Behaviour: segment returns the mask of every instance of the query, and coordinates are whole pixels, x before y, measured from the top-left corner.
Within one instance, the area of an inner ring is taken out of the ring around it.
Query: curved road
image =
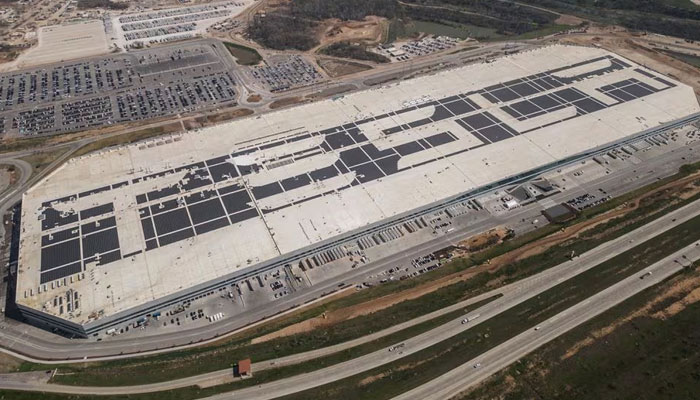
[[[379,272],[399,263],[410,262],[414,258],[446,247],[463,238],[489,229],[496,224],[508,224],[539,213],[539,205],[534,204],[513,210],[499,220],[489,219],[474,223],[467,227],[436,238],[401,254],[372,262],[359,269],[354,269],[331,280],[313,286],[307,290],[295,293],[271,304],[248,310],[244,313],[225,319],[219,323],[184,331],[144,337],[137,337],[97,342],[81,340],[69,340],[38,329],[14,322],[0,326],[0,351],[31,361],[48,363],[83,362],[86,358],[92,361],[125,358],[136,356],[166,352],[178,348],[192,347],[222,338],[240,331],[286,310],[289,310],[337,289],[337,282],[353,282],[365,276]],[[616,182],[620,182],[610,194],[614,196],[655,180],[655,175],[648,175],[633,181],[625,182],[632,171],[621,170],[607,175],[585,187],[568,190],[564,193],[552,197],[552,201],[559,202],[584,193],[591,188]],[[661,156],[647,163],[647,167],[663,173],[657,176],[670,175],[676,171],[673,160],[682,155],[677,151]],[[682,154],[690,160],[700,157],[699,153],[686,148]]]
[[[401,352],[389,352],[384,349],[341,363],[311,372],[249,388],[214,396],[209,399],[227,399],[233,397],[262,400],[276,398],[312,388],[358,374],[402,358],[448,339],[541,293],[638,245],[682,223],[700,215],[700,201],[695,201],[629,233],[601,245],[572,260],[546,270],[538,274],[482,295],[471,301],[477,301],[502,292],[503,296],[466,315],[480,314],[480,318],[466,325],[461,324],[463,316],[405,341]],[[151,392],[189,386],[215,378],[229,375],[231,370],[227,369],[207,374],[185,378],[179,380],[145,385],[122,387],[87,387],[6,381],[0,382],[0,388],[63,393],[112,395],[132,393]],[[276,366],[289,365],[332,353],[351,346],[346,343],[335,346],[290,356],[255,365],[258,371]],[[662,273],[658,273],[655,278],[643,281],[650,284]],[[636,273],[632,280],[640,280]],[[357,340],[364,341],[365,337]]]
[[[394,400],[443,400],[452,398],[472,386],[480,382],[545,344],[583,323],[602,313],[645,289],[657,284],[684,268],[678,260],[696,260],[700,259],[700,247],[696,242],[643,270],[654,273],[640,280],[642,272],[633,275],[541,323],[538,330],[532,328],[433,380],[392,399]]]

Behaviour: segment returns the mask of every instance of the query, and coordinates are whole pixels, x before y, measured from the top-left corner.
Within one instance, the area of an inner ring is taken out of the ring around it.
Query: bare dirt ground
[[[7,373],[16,371],[19,366],[21,365],[22,361],[18,359],[3,353],[0,353],[0,373]]]
[[[348,307],[332,311],[320,316],[297,323],[253,340],[254,343],[264,342],[277,338],[306,332],[322,327],[331,325],[360,316],[369,314],[389,307],[406,300],[414,299],[444,287],[470,278],[482,272],[493,272],[511,263],[544,251],[551,247],[576,237],[587,230],[591,229],[612,219],[628,213],[638,208],[641,202],[650,197],[662,195],[667,196],[671,199],[679,193],[687,196],[689,188],[695,193],[700,192],[700,187],[696,184],[700,176],[698,172],[643,194],[622,206],[577,224],[573,225],[546,237],[535,241],[491,260],[489,264],[483,264],[472,268],[439,278],[433,281],[412,288]],[[501,281],[497,279],[489,282],[490,286],[498,285]],[[668,205],[673,204],[669,200]]]
[[[319,45],[309,51],[310,54],[315,52],[319,49],[332,43],[343,41],[377,43],[381,40],[381,36],[384,31],[385,18],[373,16],[367,16],[363,21],[342,21],[338,19],[329,19],[324,21],[324,27],[320,29],[319,41]]]
[[[256,103],[261,101],[262,100],[262,96],[258,94],[251,94],[247,99],[246,101],[252,103]]]
[[[352,61],[347,61],[324,57],[319,57],[316,61],[319,66],[331,77],[334,78],[352,74],[369,70],[373,68],[372,66]]]
[[[308,101],[302,97],[294,96],[296,97],[289,97],[280,99],[273,102],[269,105],[269,109],[276,109],[290,106],[300,104],[306,103]]]
[[[0,192],[4,191],[7,188],[16,182],[18,177],[14,166],[10,165],[2,165],[0,168]]]
[[[567,25],[576,26],[584,22],[584,20],[572,15],[562,14],[554,21],[556,24]]]

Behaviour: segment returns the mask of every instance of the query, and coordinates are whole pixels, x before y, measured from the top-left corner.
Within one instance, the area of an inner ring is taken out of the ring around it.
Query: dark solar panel
[[[335,167],[331,165],[331,166],[326,167],[316,170],[310,172],[309,174],[314,181],[325,180],[339,175],[339,173]]]
[[[180,206],[177,199],[171,199],[163,202],[151,205],[150,208],[151,214],[156,214],[165,212],[176,209]]]
[[[476,110],[470,104],[462,100],[453,102],[445,104],[445,108],[446,107],[455,115],[459,115],[467,113]]]
[[[385,175],[390,175],[395,174],[398,170],[398,162],[401,156],[397,155],[386,157],[375,161],[375,162]]]
[[[104,214],[113,212],[114,210],[113,203],[108,203],[101,205],[97,206],[80,211],[80,219],[86,219]]]
[[[326,136],[326,142],[330,147],[332,149],[336,150],[354,144],[354,142],[351,137],[347,134],[343,132],[344,133],[337,133]]]
[[[93,232],[116,226],[116,217],[108,217],[100,220],[85,224],[81,224],[81,233],[83,236]]]
[[[363,183],[375,180],[384,176],[377,166],[372,163],[367,163],[362,165],[356,166],[351,168],[351,170],[355,171],[357,175],[356,176],[359,182]]]
[[[111,229],[102,231],[83,237],[82,240],[83,257],[86,258],[98,254],[103,254],[113,250],[119,249],[119,242],[117,229]]]
[[[403,144],[399,145],[394,148],[400,155],[404,156],[422,151],[425,150],[416,142],[410,142]]]
[[[507,130],[500,125],[495,125],[490,127],[484,128],[479,130],[479,133],[485,137],[491,142],[493,143],[513,137]]]
[[[228,217],[230,218],[232,223],[236,223],[240,222],[254,218],[258,216],[258,213],[256,209],[250,209],[245,211],[234,214],[232,214]]]
[[[391,155],[395,152],[391,149],[380,150],[373,144],[366,144],[368,145],[361,146],[362,150],[372,159],[376,159]]]
[[[40,270],[43,271],[55,268],[60,266],[66,264],[78,261],[81,259],[80,250],[80,243],[78,239],[74,239],[51,246],[42,248],[41,253],[41,265]]]
[[[146,239],[147,240],[152,238],[155,237],[155,232],[153,226],[153,224],[151,218],[146,218],[141,220],[142,228],[145,240]]]
[[[245,191],[241,191],[223,196],[221,198],[227,211],[229,214],[233,213],[249,208],[251,200],[247,192]]]
[[[634,84],[636,85],[631,85],[624,88],[623,90],[632,95],[638,98],[653,94],[653,91],[651,91],[645,88],[638,84]]]
[[[45,246],[57,243],[66,240],[78,237],[79,230],[76,226],[75,228],[70,228],[65,230],[54,232],[51,234],[42,236],[42,246]]]
[[[581,111],[585,113],[590,113],[598,111],[602,109],[606,108],[606,106],[599,102],[595,101],[590,98],[586,98],[575,102],[572,104],[575,106]]]
[[[157,200],[161,198],[173,195],[178,194],[180,191],[177,186],[173,185],[173,186],[166,187],[158,190],[151,191],[147,193],[149,201]]]
[[[573,102],[587,96],[585,94],[577,90],[570,88],[566,88],[568,89],[563,89],[552,93],[553,94],[569,102]]]
[[[491,94],[497,98],[501,102],[506,102],[514,100],[520,98],[520,96],[516,93],[508,88],[502,88],[492,91],[491,90]]]
[[[160,246],[163,246],[183,240],[194,236],[194,230],[191,228],[183,230],[159,237]]]
[[[520,97],[523,97],[535,94],[539,92],[540,90],[527,83],[520,83],[510,87],[510,89],[517,93]]]
[[[285,191],[289,191],[295,189],[305,186],[311,183],[311,178],[307,174],[299,175],[285,179],[280,182]]]
[[[199,235],[229,226],[228,218],[221,218],[216,220],[210,221],[197,226],[194,228],[197,235]]]
[[[269,197],[283,192],[281,185],[277,182],[273,182],[265,185],[252,187],[252,192],[253,196],[257,199],[261,199]]]
[[[236,192],[241,190],[244,189],[243,186],[237,184],[233,184],[228,186],[218,188],[218,192],[222,195],[229,193]]]
[[[146,251],[154,249],[158,247],[157,241],[156,239],[146,240]]]
[[[425,140],[429,143],[434,147],[445,144],[455,141],[455,138],[450,135],[449,134],[449,133],[444,132],[442,133],[436,134],[425,138]]]
[[[219,199],[216,198],[208,200],[192,205],[188,206],[189,213],[193,224],[197,224],[222,217],[226,215],[226,213]]]
[[[97,265],[99,266],[108,264],[112,262],[117,261],[121,259],[121,252],[118,250],[104,254],[100,254]]]
[[[165,234],[187,227],[191,225],[185,208],[182,208],[174,210],[168,212],[156,215],[153,218],[156,231],[159,236]]]
[[[628,93],[622,89],[615,89],[604,93],[607,95],[625,102],[630,101],[636,99],[636,97]]]
[[[78,221],[79,217],[77,213],[73,212],[66,212],[62,217],[62,213],[52,208],[48,208],[43,211],[44,218],[42,221],[42,230],[46,230],[54,227],[67,225]]]
[[[520,102],[517,102],[510,105],[514,110],[524,116],[525,116],[542,111],[539,107],[532,103],[528,101],[524,101]]]
[[[41,273],[40,278],[40,284],[44,284],[53,281],[78,273],[82,271],[82,267],[80,262],[76,262],[47,272]]]
[[[432,120],[428,118],[424,118],[426,119],[422,119],[415,121],[411,122],[408,124],[410,128],[414,128],[426,125],[432,123]]]
[[[238,176],[238,172],[235,166],[228,162],[209,167],[212,177],[215,182],[219,182],[227,179],[234,178]]]
[[[488,118],[487,118],[484,113],[481,113],[462,118],[462,121],[466,122],[468,125],[477,130],[487,126],[493,125],[495,123]]]
[[[383,129],[382,132],[383,134],[388,135],[394,134],[402,131],[404,129],[400,126],[394,126],[394,127]]]
[[[370,160],[366,154],[359,148],[352,148],[354,149],[343,150],[339,155],[340,159],[349,167],[363,163],[364,163]]]
[[[212,189],[206,189],[202,191],[185,196],[185,201],[187,204],[191,204],[213,198],[218,196],[216,191]]]
[[[453,116],[451,112],[445,107],[441,105],[437,105],[439,106],[436,106],[433,114],[430,118],[434,121],[438,121],[443,120],[449,118]]]
[[[536,97],[530,99],[530,101],[539,107],[546,110],[547,109],[555,107],[561,104],[560,101],[548,95],[545,95]]]

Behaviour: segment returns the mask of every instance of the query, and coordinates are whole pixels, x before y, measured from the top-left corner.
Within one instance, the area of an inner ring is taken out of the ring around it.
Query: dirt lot
[[[309,101],[301,97],[287,97],[273,102],[269,105],[270,109],[275,109],[282,108],[294,105],[301,104],[308,102]]]
[[[372,66],[356,62],[339,60],[332,58],[319,57],[317,60],[317,64],[332,78],[348,75],[369,70],[373,68]]]
[[[15,183],[17,180],[17,173],[14,166],[10,165],[2,165],[0,168],[0,192],[4,191],[8,187]]]
[[[363,21],[342,21],[338,19],[331,19],[325,20],[321,35],[318,37],[320,44],[308,52],[313,53],[318,49],[326,46],[331,43],[343,41],[377,43],[381,40],[382,33],[384,32],[384,24],[387,23],[385,18],[373,16],[367,16]]]
[[[575,16],[571,15],[561,14],[554,22],[554,23],[564,25],[576,26],[584,22],[584,20]]]
[[[0,373],[4,373],[15,372],[22,362],[21,360],[15,358],[5,354],[6,353],[0,353]]]

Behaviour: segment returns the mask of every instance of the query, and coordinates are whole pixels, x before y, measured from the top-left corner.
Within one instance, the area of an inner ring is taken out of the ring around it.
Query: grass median
[[[700,380],[700,340],[698,329],[700,318],[700,302],[697,297],[700,290],[700,262],[656,286],[639,293],[584,324],[577,327],[499,372],[485,382],[459,396],[458,400],[481,400],[500,398],[518,399],[535,398],[553,399],[558,398],[589,400],[610,399],[643,399],[672,400],[696,398]]]
[[[565,261],[571,252],[582,253],[651,221],[662,214],[695,200],[698,196],[670,201],[667,196],[653,196],[635,210],[581,234],[576,239],[551,247],[540,253],[512,263],[493,272],[483,272],[467,280],[447,286],[425,295],[364,316],[354,318],[306,333],[283,337],[259,344],[250,344],[251,339],[303,320],[315,317],[327,311],[340,309],[411,288],[439,277],[467,269],[559,230],[559,226],[549,226],[514,239],[468,258],[455,260],[441,268],[413,279],[377,287],[298,313],[225,340],[214,345],[139,358],[93,363],[58,366],[60,374],[56,382],[79,385],[125,385],[156,382],[181,378],[197,373],[204,373],[225,368],[234,360],[250,357],[255,361],[271,359],[340,343],[366,335],[442,308],[491,289],[488,284],[493,281],[512,282],[532,275]],[[22,370],[36,370],[54,368],[50,366],[25,363]],[[592,209],[582,219],[603,211]],[[673,180],[666,180],[653,186],[658,187]],[[692,170],[679,175],[686,177]],[[601,208],[612,206],[604,203]]]
[[[252,378],[247,379],[203,389],[192,386],[180,389],[151,393],[127,395],[130,400],[149,400],[155,397],[172,400],[188,400],[257,385],[320,369],[364,355],[387,347],[435,328],[452,320],[456,319],[469,312],[481,307],[499,297],[495,296],[429,320],[367,343],[352,347],[331,355],[318,358],[298,364],[255,372]],[[82,400],[96,398],[104,400],[123,399],[125,396],[98,396],[55,394],[44,393],[41,400],[67,399]],[[0,390],[0,398],[25,399],[35,399],[36,393],[16,391]]]
[[[361,374],[326,385],[281,398],[285,400],[332,398],[336,400],[354,399],[388,399],[428,382],[508,340],[523,331],[529,329],[627,277],[699,239],[700,235],[700,216],[684,223],[550,289],[454,337],[404,358]]]

